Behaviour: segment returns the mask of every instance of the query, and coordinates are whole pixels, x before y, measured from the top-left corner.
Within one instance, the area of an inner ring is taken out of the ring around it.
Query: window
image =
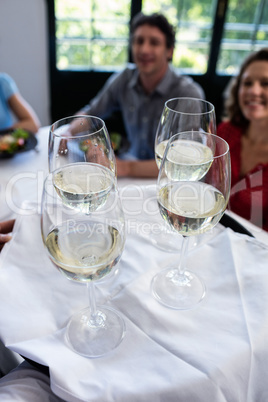
[[[95,70],[111,71],[122,68],[128,61],[129,53],[128,47],[129,27],[131,16],[131,0],[55,0],[56,67],[60,70],[82,71]],[[143,0],[140,9],[145,13],[162,12],[176,28],[176,47],[173,58],[173,65],[188,74],[205,74],[207,70],[211,51],[212,36],[217,26],[215,20],[217,5],[223,8],[227,0]],[[229,0],[223,33],[220,44],[219,58],[217,62],[217,73],[222,74],[234,74],[248,53],[252,51],[268,45],[268,0]]]
[[[268,0],[229,0],[224,29],[223,36],[221,43],[221,49],[217,66],[217,72],[220,74],[228,74],[233,75],[238,71],[239,67],[248,54],[263,47],[268,47]]]
[[[128,45],[130,10],[130,0],[104,0],[100,1],[96,0],[55,0],[55,23],[56,45],[56,65],[59,70],[88,70],[101,68],[111,70],[121,67],[125,64],[128,58]]]
[[[173,57],[173,65],[179,69],[181,73],[191,76],[204,88],[207,99],[213,103],[219,116],[222,110],[223,100],[222,95],[226,88],[230,79],[237,71],[245,57],[251,52],[262,47],[268,47],[268,0],[47,0],[49,23],[51,114],[53,121],[77,111],[94,97],[114,71],[123,69],[130,60],[129,43],[129,29],[131,18],[141,10],[145,13],[162,12],[176,28],[176,46]]]

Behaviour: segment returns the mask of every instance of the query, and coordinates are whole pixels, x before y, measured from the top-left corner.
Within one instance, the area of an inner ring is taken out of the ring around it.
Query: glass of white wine
[[[189,309],[197,305],[205,297],[205,285],[198,275],[185,268],[185,256],[189,238],[196,235],[200,235],[210,230],[218,223],[224,212],[229,201],[231,179],[229,146],[223,139],[213,134],[196,131],[176,134],[170,138],[166,147],[160,167],[157,185],[157,199],[161,216],[178,234],[182,235],[183,239],[179,266],[175,268],[167,268],[156,275],[152,281],[152,293],[157,300],[166,306],[175,309]]]
[[[49,171],[53,173],[53,179],[55,187],[64,202],[71,207],[80,208],[82,212],[89,213],[101,207],[103,202],[105,202],[105,195],[109,194],[116,174],[116,166],[115,157],[108,132],[105,124],[103,120],[94,116],[81,116],[77,115],[62,119],[52,124],[50,129],[49,140]]]
[[[169,100],[165,103],[156,134],[155,141],[155,160],[159,169],[164,153],[165,149],[170,138],[174,135],[181,132],[198,131],[216,134],[216,118],[214,105],[207,101],[202,99],[185,97],[177,97]],[[179,241],[175,236],[173,231],[165,226],[162,231],[162,234],[151,238],[154,244],[160,249],[171,252],[179,252],[177,245]],[[202,153],[206,150],[201,145],[198,150],[195,145],[195,151],[198,155],[199,158],[202,158]],[[185,150],[190,149],[188,146]],[[186,138],[185,143],[188,141]]]
[[[53,181],[53,174],[49,174],[45,181],[43,190],[41,216],[41,230],[43,242],[50,259],[55,266],[67,279],[86,284],[88,288],[89,298],[89,307],[75,313],[71,318],[66,329],[66,337],[68,345],[78,354],[88,357],[98,357],[106,354],[119,345],[125,335],[125,325],[120,313],[109,306],[96,306],[94,287],[94,282],[99,281],[111,272],[119,261],[123,251],[125,242],[125,220],[116,184],[115,177],[108,195],[105,196],[105,202],[99,203],[99,196],[94,200],[98,206],[89,214],[84,212],[80,205],[80,200],[72,200],[72,205],[68,206],[59,195],[55,188]]]

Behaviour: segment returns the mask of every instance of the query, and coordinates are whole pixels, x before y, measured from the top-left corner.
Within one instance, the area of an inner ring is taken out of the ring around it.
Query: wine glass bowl
[[[194,131],[182,133],[171,142],[165,165],[165,174],[171,179],[182,181],[186,180],[193,181],[198,181],[205,175],[210,167],[213,160],[213,156],[215,151],[214,140],[213,136],[207,135]]]
[[[112,187],[114,178],[116,175],[116,166],[115,157],[107,130],[104,121],[95,116],[73,116],[56,121],[50,128],[49,143],[49,169],[52,173],[55,187],[59,195],[66,204],[73,208],[77,208],[86,213],[90,213],[101,207]]]
[[[124,337],[125,329],[125,324],[120,314],[112,308],[107,306],[96,307],[94,292],[94,282],[99,281],[111,274],[121,257],[124,248],[125,238],[125,225],[124,216],[119,196],[115,178],[108,194],[105,195],[105,201],[90,213],[86,213],[80,208],[81,203],[79,199],[72,200],[72,205],[65,203],[56,190],[53,178],[53,172],[45,180],[42,198],[41,225],[41,231],[44,245],[50,259],[55,266],[67,279],[86,284],[89,291],[89,307],[77,312],[70,320],[66,329],[66,338],[69,345],[72,349],[83,356],[92,357],[102,356],[117,347]]]
[[[101,165],[112,171],[116,176],[116,168],[115,157],[108,132],[104,121],[98,117],[85,115],[77,115],[64,118],[52,124],[50,128],[48,148],[49,162],[49,172],[52,172],[60,168],[64,169],[66,165],[77,163],[89,163]]]
[[[160,121],[158,127],[155,139],[155,158],[159,169],[165,149],[169,139],[174,135],[181,132],[198,131],[216,134],[216,118],[214,105],[207,101],[202,99],[182,97],[184,98],[174,98],[169,100],[165,103]]]
[[[160,213],[164,220],[183,237],[183,242],[179,267],[174,269],[169,268],[161,272],[154,277],[152,283],[152,292],[156,299],[166,306],[176,309],[185,309],[192,308],[205,297],[205,286],[198,276],[184,267],[184,259],[187,248],[187,240],[189,236],[200,235],[210,230],[218,223],[226,208],[230,193],[230,158],[228,144],[222,139],[214,134],[197,131],[191,131],[177,134],[170,138],[164,153],[159,173],[157,185],[157,197]],[[200,157],[196,157],[196,146]],[[185,140],[189,140],[185,148]],[[192,153],[188,148],[192,148]]]
[[[93,212],[102,206],[106,201],[106,199],[113,185],[114,175],[112,171],[101,165],[89,163],[73,163],[75,164],[66,165],[66,169],[59,168],[53,171],[53,182],[57,192],[65,204],[72,208],[81,210],[82,212],[89,213]]]

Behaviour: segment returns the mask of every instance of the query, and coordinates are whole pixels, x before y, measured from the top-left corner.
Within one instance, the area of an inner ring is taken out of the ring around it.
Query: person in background
[[[0,251],[1,251],[4,245],[11,239],[11,235],[9,234],[12,232],[14,225],[15,221],[16,220],[12,219],[11,220],[0,222]]]
[[[229,208],[234,212],[265,230],[268,231],[268,48],[264,48],[249,55],[242,65],[240,71],[233,84],[229,97],[226,104],[227,120],[222,122],[218,127],[217,133],[228,142],[230,147],[232,180]]]
[[[0,400],[3,402],[52,402],[64,402],[64,400],[54,394],[50,387],[50,379],[47,374],[31,365],[30,363],[25,360],[23,362],[0,379]]]
[[[38,118],[31,106],[29,105],[19,92],[16,84],[12,78],[8,74],[4,73],[0,73],[0,131],[11,129],[21,128],[33,133],[37,132],[40,126],[40,123]],[[13,124],[13,116],[14,116],[16,120]]]
[[[10,350],[5,347],[1,340],[0,341],[0,378],[8,372],[13,369],[18,365],[18,362],[16,358]],[[0,253],[4,246],[11,238],[10,232],[11,233],[12,232],[15,221],[14,219],[6,221],[0,222]],[[1,392],[0,395],[0,400],[2,400],[1,397]]]
[[[114,111],[121,111],[130,147],[126,153],[117,158],[117,176],[140,177],[157,177],[158,169],[154,159],[154,143],[157,127],[161,116],[165,101],[175,97],[187,97],[204,98],[203,89],[189,77],[179,75],[169,64],[172,59],[175,43],[175,31],[164,16],[160,14],[145,15],[140,13],[132,20],[130,36],[133,60],[135,64],[127,67],[122,72],[113,74],[95,98],[76,114],[83,114],[94,115],[104,119],[112,115]]]

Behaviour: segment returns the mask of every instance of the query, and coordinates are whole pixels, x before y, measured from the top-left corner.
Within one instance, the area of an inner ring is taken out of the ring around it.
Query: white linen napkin
[[[207,292],[205,299],[194,310],[180,311],[169,309],[159,304],[151,295],[150,284],[152,277],[163,268],[177,263],[180,256],[163,252],[153,246],[149,239],[140,234],[142,222],[150,220],[144,211],[134,217],[128,235],[118,274],[98,285],[97,302],[112,306],[122,313],[126,324],[126,335],[119,347],[106,356],[98,359],[89,359],[72,352],[65,343],[64,334],[66,324],[72,313],[87,306],[87,295],[85,286],[69,281],[58,272],[49,260],[43,246],[40,231],[40,218],[38,213],[18,217],[11,242],[4,247],[0,257],[0,336],[7,347],[16,352],[39,363],[49,366],[52,391],[66,401],[114,401],[118,402],[179,401],[261,401],[268,397],[268,388],[263,378],[268,362],[267,338],[268,334],[268,249],[246,236],[237,235],[229,229],[221,230],[198,247],[192,248],[187,259],[187,266],[200,275],[206,284]],[[130,205],[126,215],[129,220],[131,209],[137,208],[137,199],[134,205]]]

